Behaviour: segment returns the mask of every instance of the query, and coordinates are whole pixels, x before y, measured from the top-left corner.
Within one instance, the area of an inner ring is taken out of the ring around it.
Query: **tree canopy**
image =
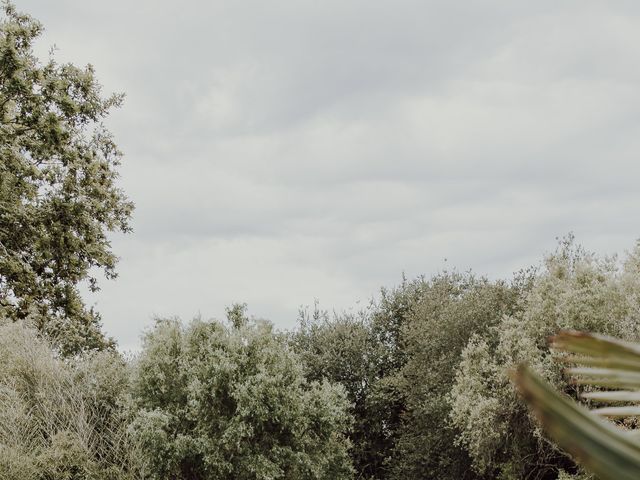
[[[0,31],[0,313],[14,320],[31,318],[41,331],[52,338],[64,354],[72,354],[85,349],[99,349],[109,345],[100,330],[98,314],[84,305],[77,287],[85,280],[93,290],[97,290],[96,278],[89,273],[93,269],[102,270],[108,279],[114,277],[117,258],[111,250],[108,233],[114,231],[130,231],[129,220],[133,207],[116,183],[118,166],[121,154],[110,133],[101,123],[110,110],[121,103],[122,95],[103,96],[92,67],[79,68],[71,64],[58,64],[52,56],[43,64],[33,54],[33,43],[43,31],[42,25],[27,15],[18,13],[13,5],[5,2]]]
[[[237,308],[232,311],[233,326],[229,327],[220,322],[195,321],[185,327],[177,320],[162,320],[145,336],[143,352],[138,361],[133,383],[136,415],[131,428],[143,454],[146,471],[152,479],[248,479],[263,480],[281,479],[336,480],[352,478],[352,468],[348,453],[349,444],[344,434],[350,424],[344,388],[325,382],[309,382],[304,378],[300,358],[287,347],[284,337],[275,334],[269,322],[241,320],[242,310]]]

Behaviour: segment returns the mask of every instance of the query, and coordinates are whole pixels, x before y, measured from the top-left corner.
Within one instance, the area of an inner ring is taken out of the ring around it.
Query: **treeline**
[[[569,236],[560,243],[556,252],[546,257],[540,266],[519,272],[512,279],[492,281],[469,273],[445,272],[432,277],[406,281],[393,290],[383,291],[379,302],[361,315],[330,316],[318,310],[303,316],[299,331],[292,335],[293,346],[303,359],[308,379],[328,379],[346,387],[355,424],[349,434],[353,446],[351,455],[357,478],[376,479],[554,479],[581,475],[572,461],[547,440],[529,414],[510,381],[510,368],[525,361],[569,395],[577,396],[579,386],[566,384],[559,366],[553,362],[546,339],[561,329],[592,331],[634,340],[640,336],[640,247],[636,247],[622,263],[614,258],[599,258],[582,250]]]
[[[550,479],[583,477],[573,461],[546,439],[516,393],[509,379],[509,368],[523,360],[568,394],[575,396],[579,387],[566,383],[545,342],[557,329],[581,329],[637,340],[640,336],[640,246],[622,261],[590,255],[568,238],[536,269],[522,271],[509,280],[492,280],[469,273],[443,272],[432,277],[404,281],[394,289],[383,290],[379,299],[358,313],[330,314],[316,306],[301,310],[299,326],[294,332],[277,332],[269,322],[249,318],[243,305],[230,307],[226,321],[195,320],[187,324],[174,319],[161,319],[143,336],[142,353],[128,360],[109,346],[70,356],[27,319],[19,322],[5,316],[0,329],[0,479],[203,479]]]

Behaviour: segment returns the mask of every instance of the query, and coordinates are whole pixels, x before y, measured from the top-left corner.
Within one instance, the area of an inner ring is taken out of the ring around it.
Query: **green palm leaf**
[[[526,366],[519,366],[515,376],[516,382],[522,395],[529,404],[549,435],[564,449],[578,459],[583,466],[604,480],[628,480],[640,478],[640,437],[636,431],[628,431],[600,417],[619,418],[640,416],[640,345],[603,336],[578,332],[564,331],[551,339],[551,347],[560,354],[558,360],[578,366],[566,368],[566,373],[572,376],[575,384],[623,390],[585,392],[580,397],[599,403],[619,405],[607,406],[590,411],[557,391]]]
[[[559,446],[577,458],[584,467],[597,475],[603,480],[637,480],[640,476],[640,442],[611,423],[598,417],[585,408],[577,404],[568,397],[555,391],[552,386],[543,380],[526,366],[521,366],[516,373],[517,384],[522,395],[531,407],[549,435],[557,442]]]

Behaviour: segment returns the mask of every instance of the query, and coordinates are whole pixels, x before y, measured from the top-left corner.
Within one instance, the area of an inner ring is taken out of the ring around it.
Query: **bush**
[[[218,322],[194,321],[185,327],[178,320],[160,320],[144,339],[144,349],[137,362],[134,380],[134,397],[138,412],[131,427],[135,440],[142,450],[143,470],[153,479],[183,478],[194,479],[350,479],[352,470],[348,456],[348,442],[342,433],[350,422],[344,390],[328,383],[308,382],[304,379],[300,360],[273,331],[268,322],[250,321],[235,311],[232,328]]]
[[[128,379],[126,364],[117,354],[104,352],[67,361],[57,358],[50,344],[40,338],[35,330],[21,324],[0,322],[0,363],[3,367],[0,371],[0,478],[18,478],[22,480],[77,479],[134,479],[132,452],[127,443],[124,403]]]

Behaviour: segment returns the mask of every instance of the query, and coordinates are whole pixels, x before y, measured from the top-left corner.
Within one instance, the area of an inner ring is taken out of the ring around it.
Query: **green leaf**
[[[600,418],[583,407],[578,405],[569,398],[559,393],[526,366],[520,366],[515,375],[515,380],[522,395],[531,407],[549,435],[557,442],[559,446],[577,458],[584,467],[597,475],[603,480],[630,480],[640,478],[640,443],[636,438],[617,428],[611,423]]]
[[[640,416],[640,406],[624,406],[620,407],[607,407],[591,410],[592,413],[601,416],[615,418],[622,418],[634,416]]]
[[[575,384],[585,385],[593,385],[617,388],[640,388],[640,373],[626,370],[595,368],[589,368],[579,367],[577,368],[569,368],[564,371],[568,374],[578,376],[573,380]]]
[[[616,357],[593,357],[582,355],[555,355],[555,360],[562,363],[580,365],[592,367],[609,368],[636,371],[640,371],[640,360],[638,361],[627,359],[623,359]]]
[[[608,336],[572,331],[563,331],[550,339],[551,347],[555,349],[589,356],[601,359],[608,359],[613,362],[624,362],[628,365],[638,364],[640,367],[640,345],[616,339]]]
[[[586,392],[581,394],[581,398],[598,402],[640,402],[640,391],[598,391],[596,392]]]

